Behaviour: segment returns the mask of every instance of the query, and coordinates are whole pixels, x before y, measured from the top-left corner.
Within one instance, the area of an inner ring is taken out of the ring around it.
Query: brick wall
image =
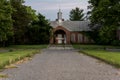
[[[53,34],[58,30],[63,30],[65,32],[66,36],[66,44],[70,44],[70,31],[69,31],[63,27],[61,26],[59,26],[53,29]],[[50,42],[52,44],[54,44],[54,38],[52,36]]]
[[[66,44],[75,43],[93,43],[93,40],[90,39],[81,32],[71,32],[64,28],[65,27],[59,26],[53,29],[53,34],[57,31],[60,30],[64,31],[66,35]],[[50,40],[51,45],[52,44],[55,44],[54,39],[54,37],[52,36]]]

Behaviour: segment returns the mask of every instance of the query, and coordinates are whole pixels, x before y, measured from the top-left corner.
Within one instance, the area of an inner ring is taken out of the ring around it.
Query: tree
[[[37,18],[36,14],[35,13],[35,9],[34,11],[31,7],[23,5],[24,1],[25,0],[11,0],[11,4],[13,9],[12,17],[13,21],[14,35],[13,40],[15,44],[24,44],[25,38],[25,33],[27,29],[27,26],[31,24],[31,22]]]
[[[94,37],[93,38],[97,43],[104,44],[112,44],[113,41],[116,40],[116,31],[120,25],[119,23],[120,19],[120,14],[119,16],[120,12],[120,9],[119,11],[120,7],[120,3],[119,0],[113,0],[115,1],[111,0],[89,0],[90,5],[89,8],[90,10],[91,8],[90,16],[91,14],[90,19],[92,24],[91,25],[92,30],[93,28],[94,34],[94,35],[98,37]]]
[[[69,16],[71,21],[83,21],[84,19],[83,9],[79,9],[77,6],[76,8],[71,10],[70,13],[70,15]]]
[[[1,0],[0,3],[0,42],[2,46],[3,46],[7,45],[5,43],[13,34],[12,21],[11,17],[12,9],[9,1],[7,0]]]
[[[6,42],[9,43],[13,42],[13,44],[40,44],[44,43],[44,44],[49,42],[50,32],[51,27],[50,26],[48,20],[46,20],[44,16],[39,13],[40,14],[36,15],[35,10],[34,10],[29,6],[24,5],[24,0],[1,0],[0,3],[0,45],[2,44],[4,46]]]
[[[26,34],[28,38],[28,41],[26,41],[30,43],[28,44],[45,44],[49,43],[50,37],[50,29],[52,28],[49,23],[48,20],[47,21],[43,15],[39,13],[38,16],[38,20],[33,21],[31,25],[31,26],[28,27],[28,30]]]

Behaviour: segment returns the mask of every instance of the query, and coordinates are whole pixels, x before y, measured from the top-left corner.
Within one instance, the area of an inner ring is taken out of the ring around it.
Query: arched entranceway
[[[66,44],[66,32],[63,30],[56,30],[54,33],[54,43],[57,44]]]

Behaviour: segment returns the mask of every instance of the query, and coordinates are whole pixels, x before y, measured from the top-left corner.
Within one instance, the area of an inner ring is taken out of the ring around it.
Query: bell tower
[[[60,8],[59,11],[57,14],[57,16],[58,20],[62,20],[62,13]]]
[[[60,26],[62,24],[62,20],[63,22],[64,20],[62,17],[61,5],[60,4],[61,2],[59,0],[59,10],[57,14],[57,19],[56,20]]]
[[[57,17],[56,21],[60,22],[59,23],[65,20],[62,18],[62,13],[60,8],[58,14],[57,12]]]

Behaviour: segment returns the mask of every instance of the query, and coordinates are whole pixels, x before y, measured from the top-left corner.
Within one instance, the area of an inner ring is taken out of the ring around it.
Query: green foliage
[[[49,43],[50,35],[51,34],[50,31],[52,27],[50,25],[48,21],[49,20],[46,20],[44,16],[39,13],[38,16],[38,20],[33,21],[31,25],[32,26],[29,26],[27,30],[28,30],[26,33],[26,37],[28,38],[28,42],[27,40],[28,44],[45,44]]]
[[[101,27],[99,35],[100,38],[101,36],[101,39],[99,43],[102,43],[100,44],[105,43],[111,44],[111,42],[116,38],[115,34],[116,36],[116,31],[114,26],[103,26],[105,27]],[[112,36],[112,37],[111,38],[111,36]]]
[[[31,7],[30,6],[26,6],[22,3],[24,3],[24,0],[11,0],[11,5],[13,9],[12,18],[14,22],[13,23],[14,33],[14,37],[13,37],[15,45],[16,44],[23,44],[25,41],[25,33],[27,30],[27,26],[31,24],[32,21],[37,19],[37,17],[35,13],[35,10],[31,9]]]
[[[78,8],[77,6],[76,8],[71,10],[70,13],[69,17],[70,15],[70,20],[73,21],[83,21],[84,19],[84,17],[83,10]]]
[[[33,20],[38,20],[38,18],[36,14],[36,10],[34,10],[30,7],[32,6],[26,6],[26,9],[28,14],[27,14],[30,20],[31,18],[31,22]]]
[[[87,50],[85,49],[90,50],[103,50],[107,48],[114,49],[119,49],[120,47],[120,46],[115,46],[103,45],[74,45],[72,46],[76,49],[78,49]]]
[[[48,20],[46,20],[44,16],[40,14],[36,15],[36,11],[34,10],[29,6],[24,5],[24,0],[1,0],[0,3],[0,46],[5,46],[7,44],[42,44],[42,43],[44,44],[49,43],[50,30],[51,28],[48,22]]]
[[[0,42],[2,46],[5,46],[5,41],[9,40],[7,39],[9,38],[13,35],[13,31],[12,28],[13,30],[12,25],[12,21],[11,17],[12,9],[9,1],[5,0],[1,0],[0,3]]]
[[[50,27],[48,22],[45,18],[44,16],[39,13],[37,16],[35,12],[37,11],[33,10],[30,6],[25,6],[24,4],[24,0],[11,0],[11,4],[13,9],[12,18],[14,22],[13,21],[14,32],[14,36],[12,41],[15,41],[12,43],[17,44],[45,44],[49,42]]]
[[[90,11],[92,12],[89,12],[91,16],[90,17],[91,23],[92,23],[91,25],[95,35],[95,37],[92,36],[96,42],[96,43],[105,44],[112,44],[112,41],[116,40],[116,33],[115,33],[118,28],[120,25],[119,20],[120,22],[120,14],[119,16],[120,12],[120,4],[119,0],[113,0],[115,1],[109,0],[89,0],[90,6],[87,7],[92,10]]]
[[[112,45],[116,46],[119,45],[120,45],[120,40],[114,40],[113,42],[112,40]]]

